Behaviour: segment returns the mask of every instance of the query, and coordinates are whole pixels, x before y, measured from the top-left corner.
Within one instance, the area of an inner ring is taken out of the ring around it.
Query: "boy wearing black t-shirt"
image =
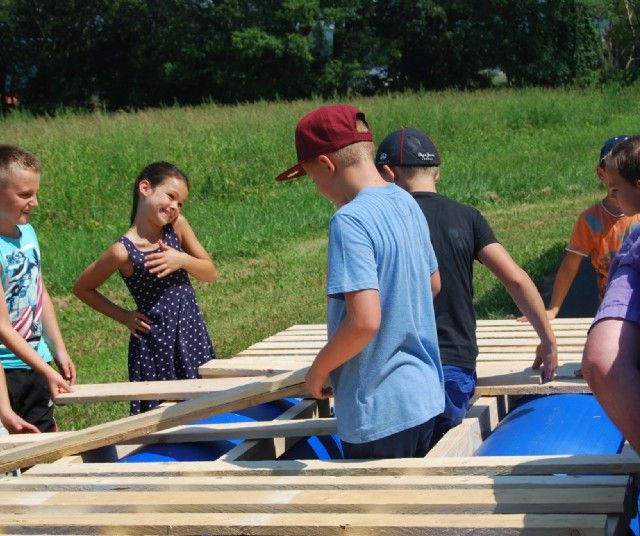
[[[376,157],[376,164],[385,178],[407,190],[417,201],[427,220],[434,250],[440,267],[442,287],[434,302],[439,345],[445,380],[445,409],[436,422],[432,445],[448,430],[461,422],[465,415],[477,381],[475,370],[478,351],[475,332],[476,320],[473,305],[473,260],[481,262],[501,281],[521,311],[529,318],[541,341],[536,351],[533,368],[544,366],[542,373],[543,382],[551,380],[557,365],[557,349],[555,337],[546,314],[543,301],[531,279],[496,239],[488,223],[477,209],[459,203],[437,193],[436,186],[439,180],[440,157],[435,145],[425,133],[415,129],[404,128],[387,136],[379,146]]]

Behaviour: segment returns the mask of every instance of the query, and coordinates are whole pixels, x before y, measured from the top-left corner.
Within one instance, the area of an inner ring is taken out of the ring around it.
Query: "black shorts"
[[[5,369],[5,373],[11,406],[14,412],[28,422],[34,425],[42,432],[53,432],[58,430],[53,415],[53,403],[46,380],[41,375],[30,369]]]
[[[424,457],[428,452],[436,417],[416,426],[376,440],[364,443],[349,443],[341,440],[341,443],[345,459],[372,459],[393,458]]]

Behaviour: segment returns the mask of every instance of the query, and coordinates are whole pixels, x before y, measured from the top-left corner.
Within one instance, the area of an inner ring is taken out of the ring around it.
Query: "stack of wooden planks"
[[[479,351],[477,371],[479,380],[477,394],[481,395],[532,394],[544,394],[562,392],[591,392],[582,378],[576,378],[575,373],[580,367],[581,357],[587,331],[592,319],[586,318],[564,318],[551,321],[557,338],[559,351],[559,366],[555,381],[541,385],[539,371],[530,369],[539,339],[530,324],[518,322],[512,319],[500,320],[478,320],[476,329]],[[310,365],[317,352],[326,342],[326,326],[322,324],[312,325],[295,325],[251,346],[231,360],[210,361],[199,369],[204,378],[243,376],[278,373]]]
[[[64,400],[68,403],[146,397],[186,400],[153,412],[80,431],[32,436],[11,436],[0,441],[0,470],[34,465],[19,476],[8,476],[0,480],[0,532],[10,534],[209,534],[316,535],[336,534],[433,535],[461,534],[604,535],[625,534],[637,500],[635,475],[640,471],[640,458],[629,448],[619,455],[595,456],[477,457],[472,454],[504,415],[506,395],[526,393],[589,392],[585,382],[575,376],[590,319],[554,320],[560,351],[560,372],[556,381],[541,385],[538,372],[530,370],[537,340],[530,326],[510,320],[478,321],[480,394],[462,424],[449,432],[425,458],[367,461],[278,459],[303,437],[335,433],[335,422],[326,403],[303,399],[273,421],[206,425],[186,424],[196,418],[303,392],[304,371],[326,339],[324,325],[295,326],[255,344],[233,359],[210,362],[201,368],[204,378],[188,385],[134,384],[95,387],[85,386]],[[157,442],[210,441],[218,439],[245,439],[216,461],[169,463],[113,463],[141,445]]]

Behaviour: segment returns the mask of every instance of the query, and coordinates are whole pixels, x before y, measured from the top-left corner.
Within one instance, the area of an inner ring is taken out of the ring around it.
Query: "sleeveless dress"
[[[161,250],[139,251],[127,237],[123,236],[118,239],[125,246],[133,265],[133,274],[129,277],[121,275],[139,310],[152,321],[150,334],[139,333],[139,337],[130,336],[128,356],[129,381],[150,381],[198,378],[198,366],[216,357],[215,348],[210,338],[187,273],[182,268],[161,279],[144,268],[145,256]],[[171,225],[166,225],[163,232],[163,241],[169,246],[182,251],[178,236]],[[131,415],[152,409],[159,404],[158,400],[146,401],[131,401]]]

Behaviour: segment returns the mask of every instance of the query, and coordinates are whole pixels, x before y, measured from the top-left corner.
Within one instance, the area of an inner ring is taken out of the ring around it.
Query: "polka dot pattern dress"
[[[128,357],[129,381],[152,381],[197,378],[199,365],[216,357],[214,346],[209,336],[202,313],[197,303],[187,272],[182,268],[161,279],[144,268],[145,256],[160,250],[139,251],[127,237],[122,236],[119,240],[125,247],[133,264],[133,274],[129,277],[122,276],[124,281],[135,301],[138,310],[146,315],[152,322],[150,334],[140,333],[140,337],[130,336]],[[169,246],[182,251],[178,237],[171,224],[164,227],[163,241]],[[131,415],[154,409],[160,401],[131,401]]]

